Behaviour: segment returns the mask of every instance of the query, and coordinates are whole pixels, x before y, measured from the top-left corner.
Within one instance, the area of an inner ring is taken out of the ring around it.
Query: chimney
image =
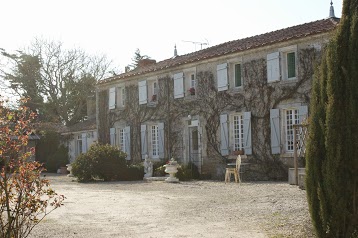
[[[177,57],[178,53],[177,55],[177,50],[176,45],[175,43],[174,52],[174,58]]]
[[[153,65],[156,63],[156,60],[152,59],[141,59],[138,63],[138,67],[144,67],[148,66]]]

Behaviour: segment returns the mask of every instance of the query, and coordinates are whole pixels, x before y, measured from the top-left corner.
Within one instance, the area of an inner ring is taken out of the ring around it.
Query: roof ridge
[[[326,18],[288,27],[267,32],[260,34],[221,43],[207,48],[192,52],[172,58],[165,59],[154,64],[144,67],[135,69],[131,71],[102,80],[97,83],[98,84],[109,82],[113,80],[125,78],[146,73],[180,65],[215,57],[249,49],[255,48],[266,45],[275,43],[294,38],[298,38],[329,31],[332,30],[332,26],[319,24],[320,23],[328,23],[334,24],[334,28],[339,22],[339,18]],[[285,37],[282,33],[286,32],[291,33],[291,37]],[[304,28],[311,25],[314,25],[312,30],[308,29]],[[302,33],[297,32],[301,29]]]

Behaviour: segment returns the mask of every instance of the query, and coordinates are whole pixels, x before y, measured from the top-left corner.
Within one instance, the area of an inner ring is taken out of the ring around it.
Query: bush
[[[155,162],[153,165],[153,176],[159,176],[157,177],[164,176],[166,175],[165,171],[165,167],[163,166],[167,163],[164,161],[160,161],[162,162]]]
[[[136,180],[143,180],[144,174],[144,167],[142,163],[138,164],[136,164],[128,165],[127,168],[123,174],[123,175],[121,178],[121,180],[131,181]]]
[[[198,173],[198,167],[193,163],[191,162],[186,165],[182,165],[178,168],[178,172],[176,173],[176,177],[181,181],[188,181],[194,179],[199,179],[200,175],[199,171]]]
[[[96,179],[103,179],[104,181],[117,180],[123,180],[126,176],[126,169],[127,171],[125,156],[126,158],[126,154],[118,149],[107,144],[105,145],[96,144],[90,147],[88,152],[77,157],[77,158],[73,164],[72,169],[73,175],[78,178],[78,181],[83,182],[90,181]]]

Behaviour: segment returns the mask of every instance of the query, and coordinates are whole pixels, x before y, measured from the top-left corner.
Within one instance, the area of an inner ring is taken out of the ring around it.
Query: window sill
[[[235,87],[228,90],[230,91],[227,92],[232,93],[242,93],[244,91],[243,86],[239,87]]]
[[[196,94],[194,95],[185,95],[185,100],[192,100],[196,99],[197,95]]]

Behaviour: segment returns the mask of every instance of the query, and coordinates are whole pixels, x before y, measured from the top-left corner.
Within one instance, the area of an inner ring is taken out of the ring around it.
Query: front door
[[[191,162],[195,164],[198,168],[199,172],[201,171],[201,157],[199,147],[199,133],[197,125],[192,127],[189,127],[189,162]]]

